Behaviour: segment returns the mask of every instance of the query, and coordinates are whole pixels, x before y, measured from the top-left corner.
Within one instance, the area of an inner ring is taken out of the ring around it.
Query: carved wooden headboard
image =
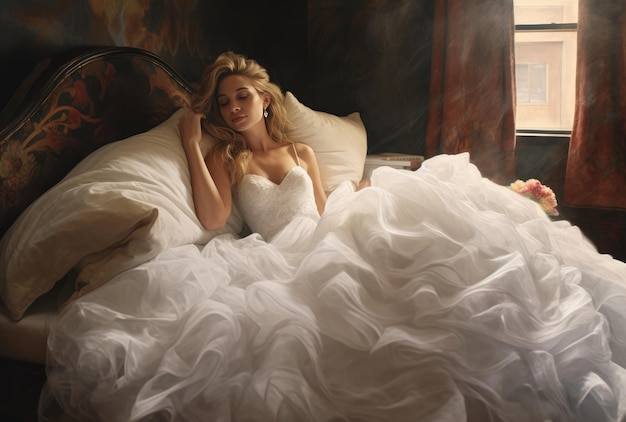
[[[4,123],[0,135],[0,236],[2,236],[22,211],[38,197],[64,177],[80,160],[102,145],[145,131],[161,123],[181,107],[188,106],[193,89],[180,75],[159,57],[145,50],[129,47],[94,47],[86,50],[50,69],[54,61],[48,59],[45,71],[37,70],[29,77],[3,112],[4,117],[11,111],[11,118]]]

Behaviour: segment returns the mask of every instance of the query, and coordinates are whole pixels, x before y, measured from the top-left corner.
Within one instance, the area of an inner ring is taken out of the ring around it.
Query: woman
[[[199,219],[207,230],[220,229],[231,214],[233,191],[237,193],[245,220],[253,231],[271,237],[282,223],[277,221],[276,208],[317,219],[324,209],[326,198],[314,152],[310,146],[302,143],[292,143],[286,137],[285,133],[289,126],[280,88],[270,80],[266,70],[256,62],[229,51],[219,56],[215,62],[206,69],[200,90],[193,101],[193,111],[183,116],[179,123],[182,143],[189,163],[195,208]],[[269,184],[273,189],[275,197],[272,201],[265,200],[262,205],[253,199],[255,188],[246,188],[254,183]],[[203,128],[218,141],[205,160],[199,146]],[[287,178],[298,179],[291,184],[299,188],[290,190],[288,195],[278,191]],[[262,210],[274,209],[270,220],[263,216]],[[289,218],[284,211],[279,217]],[[287,207],[283,201],[289,201]]]

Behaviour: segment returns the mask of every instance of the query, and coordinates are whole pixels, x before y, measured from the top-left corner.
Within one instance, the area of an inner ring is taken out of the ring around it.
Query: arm
[[[319,168],[315,154],[313,150],[308,144],[298,143],[296,146],[300,159],[306,163],[306,169],[313,183],[315,199],[319,214],[321,215],[325,208],[327,197],[322,184]]]
[[[179,129],[181,137],[181,142],[187,158],[190,172],[193,199],[196,215],[203,226],[208,230],[217,230],[224,226],[230,214],[232,205],[230,176],[222,161],[210,152],[206,159],[202,155],[200,144],[202,133],[200,122],[203,115],[190,112],[183,115],[179,122]]]

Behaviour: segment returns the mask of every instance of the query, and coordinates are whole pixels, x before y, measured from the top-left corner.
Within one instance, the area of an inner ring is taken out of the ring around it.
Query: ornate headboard
[[[5,123],[0,135],[0,238],[24,209],[43,193],[59,181],[82,159],[100,146],[147,130],[164,121],[178,109],[188,105],[193,89],[180,75],[159,57],[145,50],[129,47],[95,47],[90,48],[50,69],[52,61],[48,59],[45,71],[35,70],[12,100],[5,108],[2,115],[7,116],[7,110],[12,112],[11,119]]]

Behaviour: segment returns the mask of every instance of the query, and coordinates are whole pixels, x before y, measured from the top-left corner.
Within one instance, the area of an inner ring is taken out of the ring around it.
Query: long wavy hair
[[[254,60],[230,51],[220,54],[215,61],[205,68],[199,88],[192,99],[191,107],[194,112],[204,114],[207,118],[202,120],[202,127],[216,142],[214,148],[219,157],[223,160],[230,175],[231,183],[236,187],[247,171],[247,166],[252,154],[242,134],[228,127],[221,114],[217,98],[219,84],[228,75],[240,75],[247,78],[260,95],[269,94],[270,100],[267,110],[269,115],[265,120],[267,131],[271,138],[278,142],[288,142],[286,133],[291,126],[284,103],[284,96],[280,87],[270,80],[267,70]]]

